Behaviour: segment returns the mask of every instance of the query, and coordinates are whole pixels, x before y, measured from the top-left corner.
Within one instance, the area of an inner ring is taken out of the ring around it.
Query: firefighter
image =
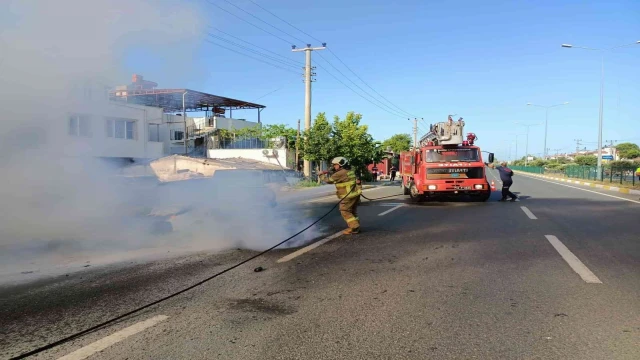
[[[348,227],[343,233],[346,234],[357,234],[360,230],[360,225],[357,213],[357,208],[360,202],[361,188],[360,180],[356,179],[355,171],[351,170],[348,164],[348,160],[343,157],[335,157],[331,162],[333,169],[332,173],[327,177],[328,172],[321,172],[320,179],[325,182],[331,184],[335,184],[336,188],[336,194],[341,201],[339,207],[340,212]]]

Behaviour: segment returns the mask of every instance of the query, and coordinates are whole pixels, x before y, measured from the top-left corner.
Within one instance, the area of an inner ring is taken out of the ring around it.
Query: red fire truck
[[[462,118],[455,122],[450,115],[447,122],[441,122],[430,126],[430,131],[418,141],[418,147],[400,154],[400,175],[402,179],[403,193],[410,196],[414,201],[421,201],[429,198],[446,197],[458,197],[467,196],[476,201],[487,201],[491,194],[491,188],[486,176],[485,165],[480,148],[473,144],[478,139],[474,133],[468,133],[465,138],[463,134],[465,124]],[[494,162],[494,153],[488,153],[488,162]]]

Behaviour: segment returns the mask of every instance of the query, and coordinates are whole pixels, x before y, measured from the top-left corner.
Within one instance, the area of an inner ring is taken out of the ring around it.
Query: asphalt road
[[[518,176],[512,189],[523,201],[499,204],[497,191],[488,203],[440,202],[412,204],[402,196],[374,202],[364,201],[359,213],[364,231],[356,236],[340,236],[288,261],[277,262],[297,249],[276,250],[181,295],[32,358],[101,359],[542,359],[640,359],[640,201],[630,196]],[[69,335],[185,287],[256,253],[243,250],[221,253],[201,253],[165,260],[106,266],[36,282],[0,287],[0,357],[8,358]],[[311,220],[330,209],[335,200],[328,197],[286,205],[280,211],[306,213]],[[344,227],[336,210],[315,229],[322,239]],[[399,193],[399,186],[366,191],[369,198]]]

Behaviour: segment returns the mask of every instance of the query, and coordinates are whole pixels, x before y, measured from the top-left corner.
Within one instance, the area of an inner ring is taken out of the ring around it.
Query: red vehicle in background
[[[447,122],[441,122],[431,126],[429,133],[420,139],[418,148],[400,153],[400,175],[402,179],[403,193],[418,201],[440,197],[462,197],[466,196],[477,201],[487,201],[491,194],[491,188],[487,178],[485,166],[480,148],[474,145],[477,136],[473,133],[463,134],[465,124],[462,118],[455,122],[449,115]],[[488,159],[489,164],[494,161],[494,154],[489,152]]]

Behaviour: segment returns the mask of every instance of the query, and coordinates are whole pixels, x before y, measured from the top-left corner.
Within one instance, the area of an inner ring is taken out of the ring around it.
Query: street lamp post
[[[609,48],[590,48],[586,47],[574,46],[570,44],[562,44],[561,46],[564,48],[575,48],[601,52],[601,70],[600,93],[599,118],[598,139],[597,162],[597,176],[600,177],[602,173],[602,145],[603,113],[604,91],[604,52],[624,47],[640,44],[640,40],[634,43],[626,44]]]
[[[561,106],[569,104],[569,102],[565,102],[561,104],[546,106],[529,103],[526,104],[529,106],[534,106],[538,107],[545,108],[545,128],[544,145],[543,158],[547,159],[546,158],[548,154],[547,151],[547,146],[548,124],[548,115],[549,109],[554,107]]]
[[[527,135],[525,134],[516,134],[515,149],[515,155],[514,160],[519,160],[518,155],[518,137],[520,136]]]
[[[525,167],[528,166],[528,154],[529,154],[528,150],[529,138],[529,130],[531,126],[536,126],[540,124],[524,124],[519,122],[515,122],[515,123],[523,126],[526,127],[526,143],[525,148],[526,146],[525,152],[526,150],[525,159]]]

